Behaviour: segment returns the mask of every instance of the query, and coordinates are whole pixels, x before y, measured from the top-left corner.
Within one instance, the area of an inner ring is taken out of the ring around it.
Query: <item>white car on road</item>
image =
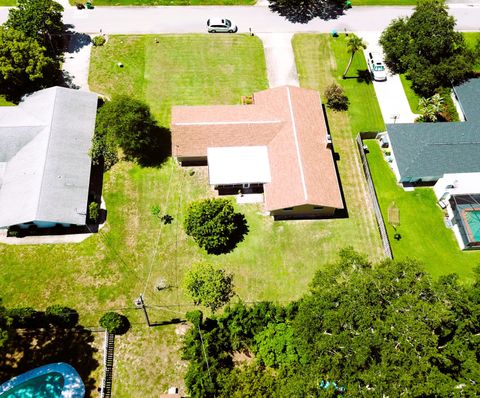
[[[387,81],[387,73],[386,68],[379,53],[369,52],[368,57],[367,64],[373,79],[376,81]]]
[[[231,20],[227,19],[216,18],[212,18],[207,20],[207,28],[209,33],[233,33],[237,32],[238,28]]]

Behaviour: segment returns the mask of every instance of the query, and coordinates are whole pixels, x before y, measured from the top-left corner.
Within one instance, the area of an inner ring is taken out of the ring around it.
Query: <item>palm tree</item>
[[[348,51],[351,55],[349,62],[345,71],[343,75],[343,79],[345,79],[352,62],[355,54],[358,51],[366,48],[366,44],[364,43],[362,38],[359,37],[354,34],[350,34],[347,40],[347,47]]]

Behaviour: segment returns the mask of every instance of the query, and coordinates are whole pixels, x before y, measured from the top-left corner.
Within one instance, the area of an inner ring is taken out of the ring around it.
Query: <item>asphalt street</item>
[[[265,6],[171,6],[169,7],[97,7],[92,10],[78,10],[73,7],[67,8],[64,13],[64,22],[71,25],[76,31],[86,33],[97,33],[101,31],[108,34],[189,33],[206,33],[206,20],[211,17],[226,17],[231,19],[239,26],[239,32],[248,32],[250,27],[254,33],[330,32],[334,29],[340,32],[345,31],[382,31],[392,19],[411,14],[413,7],[353,7],[337,19],[326,21],[315,19],[306,24],[295,24],[272,12]],[[457,19],[457,29],[464,31],[480,31],[480,5],[458,4],[451,4],[450,13]],[[8,8],[0,7],[0,24],[6,20],[8,13]]]

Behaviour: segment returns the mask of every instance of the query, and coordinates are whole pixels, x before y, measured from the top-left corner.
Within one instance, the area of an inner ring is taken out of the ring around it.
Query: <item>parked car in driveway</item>
[[[376,81],[387,81],[387,75],[386,68],[383,62],[380,54],[370,52],[367,62],[372,78]]]
[[[212,18],[207,20],[207,28],[209,33],[233,33],[237,32],[238,28],[231,20],[227,19],[216,18]]]

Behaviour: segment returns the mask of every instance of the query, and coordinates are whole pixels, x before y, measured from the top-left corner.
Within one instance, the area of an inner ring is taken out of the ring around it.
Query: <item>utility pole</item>
[[[140,294],[138,298],[135,300],[135,304],[137,308],[141,308],[143,310],[146,322],[148,327],[151,327],[151,325],[147,311],[144,301],[144,299],[143,294]]]

